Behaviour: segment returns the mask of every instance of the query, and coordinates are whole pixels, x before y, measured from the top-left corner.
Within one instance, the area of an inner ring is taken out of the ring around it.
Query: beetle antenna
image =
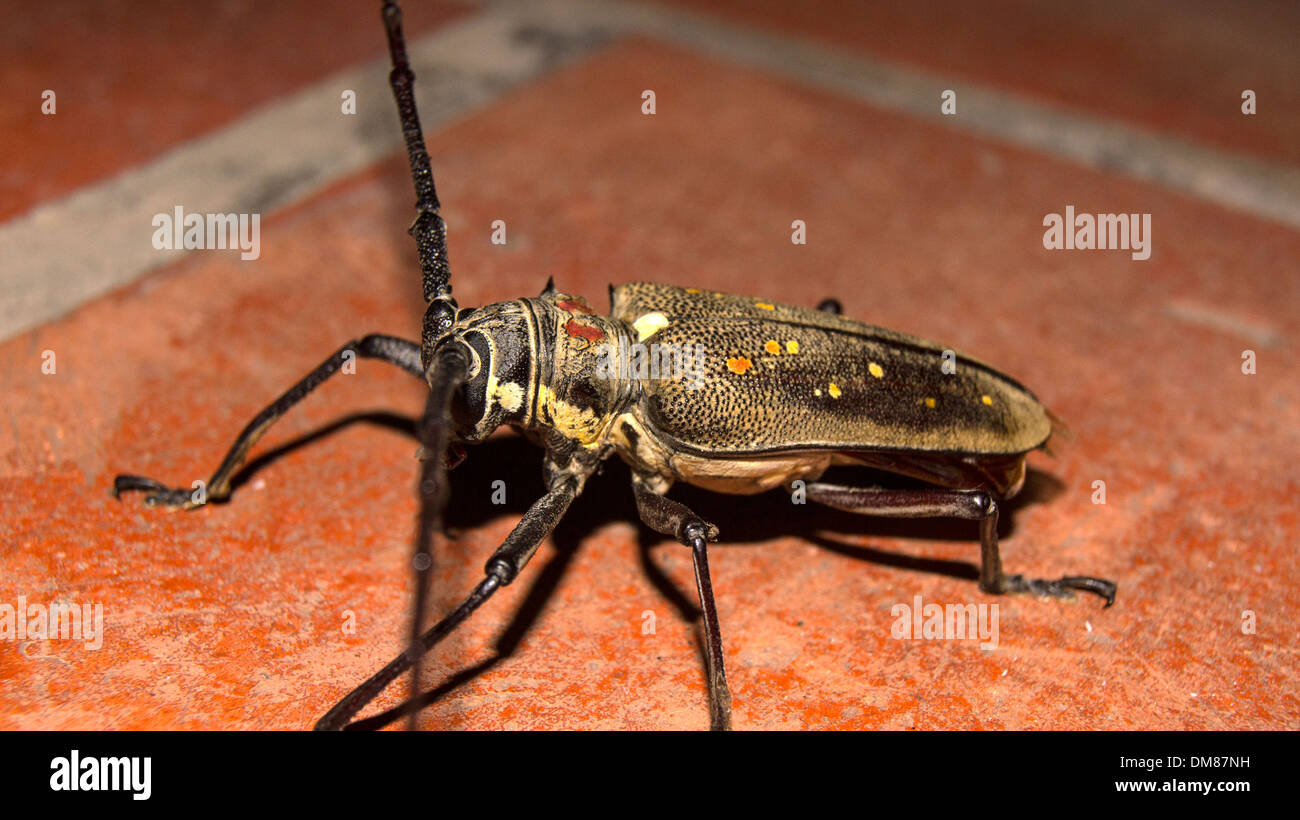
[[[418,492],[420,507],[416,545],[412,560],[416,576],[416,588],[409,655],[412,672],[411,697],[418,695],[424,648],[420,646],[423,621],[428,604],[429,580],[432,570],[432,546],[434,535],[442,530],[444,513],[448,496],[448,474],[446,456],[450,443],[450,403],[455,392],[463,382],[470,363],[460,344],[451,343],[443,346],[432,362],[428,376],[430,390],[421,424],[422,463]],[[409,728],[415,729],[416,717],[414,712],[410,714]]]
[[[446,246],[446,224],[442,217],[429,158],[420,123],[413,91],[414,75],[409,64],[401,25],[402,13],[395,0],[385,0],[382,13],[386,29],[392,65],[389,81],[399,112],[417,199],[416,203],[417,217],[408,231],[416,241],[422,274],[423,291],[426,304],[441,299],[455,304],[451,296],[450,272]]]

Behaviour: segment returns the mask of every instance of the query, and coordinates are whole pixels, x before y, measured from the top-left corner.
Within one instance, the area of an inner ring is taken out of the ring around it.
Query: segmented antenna
[[[421,473],[419,530],[414,560],[416,591],[409,656],[411,664],[411,697],[418,695],[423,649],[420,645],[421,629],[428,601],[434,531],[441,529],[447,494],[446,471],[442,463],[449,441],[449,407],[452,394],[465,377],[464,357],[451,347],[437,361],[431,357],[430,336],[443,336],[453,323],[457,305],[451,295],[449,262],[446,247],[446,233],[413,93],[414,75],[409,66],[401,24],[401,10],[393,0],[386,0],[382,12],[387,34],[392,65],[389,81],[399,111],[417,198],[417,217],[409,231],[416,241],[426,303],[431,305],[430,315],[426,317],[422,358],[432,388],[420,430],[426,461]],[[409,713],[408,728],[416,728],[416,711]]]
[[[392,65],[389,81],[399,112],[417,199],[417,218],[408,231],[416,241],[422,274],[424,299],[428,304],[439,298],[451,299],[450,272],[446,246],[446,225],[440,214],[440,205],[413,93],[414,75],[409,66],[401,23],[401,10],[393,0],[385,0],[382,13],[386,28]]]

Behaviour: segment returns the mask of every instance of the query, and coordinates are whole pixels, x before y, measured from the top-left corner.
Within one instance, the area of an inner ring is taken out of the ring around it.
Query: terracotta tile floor
[[[353,63],[374,57],[376,37],[371,27],[357,25],[357,5],[343,0],[293,0],[265,4],[221,2],[201,6],[132,0],[59,0],[23,6],[9,14],[0,35],[0,86],[30,92],[30,101],[10,97],[0,109],[0,151],[22,162],[7,163],[0,181],[0,220],[15,216],[33,205],[153,158],[167,149],[222,126],[266,102]],[[410,19],[409,34],[414,37],[462,14],[462,6],[442,1]],[[33,116],[44,89],[56,90],[57,117]]]
[[[666,5],[706,11],[771,31],[806,37],[955,79],[985,83],[1036,99],[1115,118],[1170,134],[1188,136],[1210,145],[1296,163],[1300,161],[1300,53],[1294,46],[1300,27],[1300,5],[1284,0],[1242,5],[1226,15],[1221,4],[1199,0],[1108,0],[1079,4],[1007,0],[979,4],[951,2],[853,4],[830,0],[791,3],[780,0],[662,0]],[[1256,117],[1237,117],[1243,89],[1253,89],[1261,102]]]
[[[1288,373],[1298,354],[1300,234],[1157,187],[989,142],[644,39],[631,39],[546,77],[428,139],[448,219],[456,292],[463,306],[534,294],[548,278],[603,305],[606,283],[650,279],[810,304],[834,294],[854,317],[941,340],[1009,370],[1069,423],[1075,438],[1032,462],[1030,486],[1001,527],[1007,569],[1036,575],[1097,574],[1120,582],[1117,606],[984,597],[975,590],[976,528],[968,523],[876,521],[788,504],[781,495],[739,499],[680,488],[679,495],[722,529],[711,559],[738,728],[1252,728],[1300,726],[1295,678],[1300,386]],[[128,470],[184,485],[208,475],[246,420],[343,342],[373,330],[415,337],[421,315],[404,157],[396,157],[264,219],[261,259],[200,252],[0,346],[5,418],[0,431],[0,601],[102,603],[107,629],[99,650],[71,641],[0,642],[0,728],[308,728],[336,699],[399,651],[407,617],[419,381],[371,362],[331,382],[269,433],[229,504],[173,514],[107,496],[114,473]],[[707,714],[689,554],[636,525],[624,467],[611,462],[523,576],[442,646],[427,670],[426,685],[458,684],[423,715],[427,728],[706,728]],[[1150,113],[1141,102],[1196,77],[1177,68],[1177,49],[1149,48],[1116,24],[1112,36],[1160,67],[1113,100],[1108,50],[1075,44],[1063,60],[1093,75],[1053,89],[1007,57],[970,69],[985,81],[1139,119],[1193,138],[1294,162],[1296,123],[1284,117],[1243,137],[1190,101]],[[483,562],[540,490],[538,451],[505,436],[479,448],[455,474],[454,541],[440,544],[434,594],[440,612],[477,582]],[[234,117],[185,98],[159,120],[196,123],[99,151],[92,175],[50,179],[38,161],[18,168],[12,214]],[[1155,252],[1144,262],[1121,252],[1044,251],[1041,218],[1070,204],[1080,211],[1151,213]],[[971,641],[894,640],[891,607],[919,595],[928,603],[999,603],[1000,645],[984,653]],[[811,11],[808,33],[940,69],[960,53],[901,35],[893,50]],[[332,42],[296,80],[247,93],[267,96],[376,51],[376,36]],[[10,139],[24,158],[55,137],[23,118]],[[145,39],[155,30],[146,13],[119,8],[119,37]],[[941,34],[976,55],[979,30]],[[105,57],[130,76],[138,56],[126,50]],[[641,89],[656,89],[658,114],[639,114]],[[808,245],[789,243],[791,219],[807,221]],[[508,223],[507,246],[488,242],[493,219]],[[1284,79],[1258,54],[1259,85]],[[505,507],[489,503],[494,480],[509,482]],[[1258,374],[1240,372],[1245,348],[1257,352]],[[10,76],[33,63],[5,49]],[[40,372],[45,350],[56,352],[57,374]],[[1095,480],[1106,482],[1107,504],[1092,504]],[[425,26],[449,16],[420,8]]]

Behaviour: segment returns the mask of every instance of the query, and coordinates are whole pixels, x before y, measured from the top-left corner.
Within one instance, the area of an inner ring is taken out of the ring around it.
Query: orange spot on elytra
[[[831,397],[838,399],[842,394],[840,387],[834,383],[830,383],[828,387],[828,391]]]
[[[751,360],[745,357],[733,357],[727,359],[727,366],[730,371],[741,376],[753,367]]]
[[[769,303],[758,302],[754,305],[758,308],[766,310],[774,310],[774,305]]]
[[[930,397],[924,398],[924,402],[927,408],[934,408],[936,405],[936,400]]]
[[[781,347],[777,341],[773,340],[770,340],[765,343],[765,349],[769,354],[777,355],[781,352]]]

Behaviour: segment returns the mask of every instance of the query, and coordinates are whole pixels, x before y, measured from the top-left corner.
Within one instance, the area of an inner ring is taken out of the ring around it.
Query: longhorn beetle
[[[1027,454],[1048,444],[1056,420],[1025,387],[984,363],[962,356],[956,373],[942,373],[943,348],[928,341],[844,318],[833,299],[816,310],[689,288],[643,283],[610,287],[611,316],[598,316],[584,299],[547,287],[541,294],[472,309],[459,307],[452,294],[443,220],[417,112],[397,2],[385,1],[382,11],[392,64],[390,80],[402,126],[417,198],[417,216],[409,231],[417,243],[426,306],[420,344],[379,334],[348,343],[256,416],[243,430],[208,483],[207,499],[223,499],[252,446],[281,415],[339,370],[348,353],[388,362],[426,380],[430,391],[419,427],[423,451],[418,492],[420,507],[413,562],[416,584],[410,648],[336,704],[317,724],[317,729],[372,728],[406,714],[414,727],[422,656],[494,594],[517,577],[604,459],[616,454],[630,466],[636,506],[645,525],[691,548],[704,627],[711,728],[730,728],[730,697],[707,559],[707,544],[718,537],[717,527],[665,494],[677,480],[727,494],[754,494],[804,479],[806,498],[840,510],[890,518],[952,517],[979,521],[981,551],[980,590],[993,594],[1023,592],[1059,598],[1090,590],[1114,604],[1116,584],[1085,575],[1042,580],[1003,573],[997,538],[998,503],[1022,489]],[[450,462],[504,424],[516,428],[543,449],[546,489],[486,564],[486,577],[455,610],[423,634],[434,535],[442,528]],[[695,350],[694,368],[645,375],[609,365],[608,352],[651,344],[667,350]],[[817,481],[831,465],[860,465],[923,480],[933,489],[888,489],[833,485]],[[145,491],[147,504],[187,509],[198,506],[190,491],[134,475],[118,475],[112,492]],[[412,699],[378,717],[348,722],[407,668],[412,670]]]

